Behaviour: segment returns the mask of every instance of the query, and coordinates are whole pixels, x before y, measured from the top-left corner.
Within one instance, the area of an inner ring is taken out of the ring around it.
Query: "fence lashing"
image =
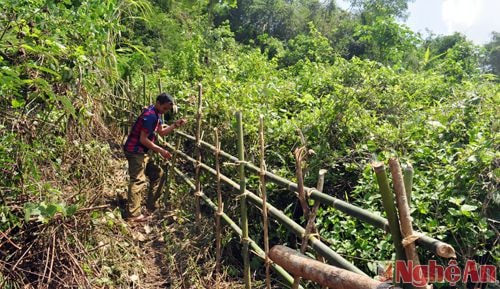
[[[280,266],[270,261],[270,266],[286,281],[290,284],[294,283],[293,282],[293,277],[286,271]],[[222,211],[221,217],[230,227],[235,232],[241,237],[242,231],[240,227],[226,214]],[[265,252],[258,245],[255,241],[249,238],[249,244],[256,256],[265,261]],[[180,177],[192,190],[195,190],[195,184],[182,172],[178,169],[174,167],[174,173]],[[215,211],[217,210],[217,206],[203,193],[201,193],[200,196],[211,209]],[[298,289],[304,289],[301,285]]]
[[[352,216],[359,220],[367,223],[388,233],[390,233],[389,224],[387,219],[351,204],[321,192],[316,189],[305,187],[306,192],[310,192],[310,196],[313,200],[322,202],[326,205],[329,205],[348,215]],[[455,258],[455,251],[452,246],[441,241],[425,235],[424,235],[415,241],[419,245],[443,258]],[[265,172],[266,179],[277,184],[285,187],[294,192],[297,192],[297,184],[267,171]],[[256,173],[260,173],[260,169],[251,163],[247,163],[245,167]],[[220,155],[225,157],[234,162],[238,160],[237,158],[221,150]],[[178,134],[190,140],[195,140],[194,137],[183,132],[177,131]],[[213,145],[202,141],[201,145],[212,151],[215,149]]]
[[[332,264],[362,275],[366,275],[365,273],[338,254],[320,240],[313,236],[309,236],[309,241],[312,248],[322,255]],[[298,224],[292,220],[281,211],[268,203],[267,205],[269,214],[284,225],[290,230],[300,237],[304,235],[305,230]],[[246,189],[245,193],[248,201],[257,206],[262,208],[262,199],[252,192]],[[221,173],[221,181],[223,181],[234,188],[235,190],[240,191],[240,186],[234,181]],[[201,162],[200,167],[213,175],[216,173],[214,169]],[[194,163],[196,160],[179,150],[179,155],[185,159]],[[169,148],[174,149],[168,142],[164,144]]]

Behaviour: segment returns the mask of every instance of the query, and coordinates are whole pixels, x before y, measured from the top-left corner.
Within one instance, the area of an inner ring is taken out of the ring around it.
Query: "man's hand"
[[[185,125],[187,121],[185,120],[187,119],[181,119],[177,120],[174,124],[175,128]]]
[[[170,159],[172,157],[171,153],[164,149],[163,148],[160,152],[161,157],[162,157],[166,160]]]

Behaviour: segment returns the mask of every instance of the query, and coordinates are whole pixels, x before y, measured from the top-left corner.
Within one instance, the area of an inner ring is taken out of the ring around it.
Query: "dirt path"
[[[180,204],[184,203],[184,198],[188,198],[187,203],[192,196],[177,196],[183,200],[172,201],[174,209],[167,211],[163,209],[157,210],[148,221],[139,223],[129,223],[117,216],[116,220],[119,224],[120,230],[114,230],[114,239],[123,241],[122,245],[128,248],[128,252],[122,256],[122,260],[115,260],[123,264],[122,268],[127,274],[122,274],[123,282],[141,289],[166,288],[183,288],[190,289],[215,287],[217,282],[217,288],[241,288],[239,282],[223,281],[227,276],[216,282],[214,273],[215,263],[214,259],[215,251],[213,229],[213,220],[205,217],[200,228],[195,227],[195,223],[191,221],[192,215],[185,211],[190,208],[182,208]],[[113,176],[105,186],[104,192],[114,216],[124,208],[128,178],[126,170],[127,166],[125,158],[113,158],[110,162]]]

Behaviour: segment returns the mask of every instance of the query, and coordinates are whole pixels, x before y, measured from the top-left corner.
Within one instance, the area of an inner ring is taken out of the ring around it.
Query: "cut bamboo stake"
[[[411,209],[411,197],[412,193],[413,175],[414,173],[412,165],[409,163],[408,162],[403,171],[404,185],[407,199],[408,205]]]
[[[202,192],[200,179],[201,175],[200,165],[201,163],[201,144],[200,146],[201,138],[201,130],[202,108],[202,85],[203,84],[199,83],[198,102],[197,112],[196,125],[196,156],[195,179],[196,189],[195,194],[195,198],[196,216],[195,218],[198,225],[200,224],[201,215],[200,208],[200,201],[198,195]]]
[[[321,201],[317,200],[316,200],[312,210],[313,212],[310,216],[310,218],[307,225],[311,222],[312,230],[315,234],[319,234],[316,227],[315,222],[316,215],[320,205],[321,205]],[[316,189],[321,192],[323,191],[325,175],[327,171],[326,169],[320,169],[319,171],[319,175],[317,184]],[[325,264],[325,260],[324,257],[318,254],[317,253],[316,259],[321,262]],[[325,289],[328,288],[324,286],[321,288]],[[312,218],[312,215],[314,215],[314,218]],[[307,226],[306,229],[307,231]]]
[[[166,184],[165,183],[166,188],[164,191],[163,200],[165,207],[165,208],[169,209],[169,194],[171,185],[174,180],[172,172],[174,167],[176,166],[176,164],[178,152],[180,148],[181,143],[181,139],[177,138],[176,146],[174,151],[172,153],[172,157],[170,162],[171,163],[167,165],[167,169],[165,174],[166,182],[165,180]]]
[[[222,195],[221,191],[220,176],[220,171],[219,152],[220,148],[219,137],[217,128],[215,128],[214,131],[215,138],[215,142],[217,150],[215,154],[216,183],[217,197],[216,225],[216,271],[217,277],[218,279],[220,274],[221,260],[221,216],[223,212]]]
[[[373,162],[372,166],[375,172],[380,192],[382,196],[382,203],[384,210],[386,213],[389,224],[389,230],[395,247],[396,257],[397,260],[405,260],[405,256],[404,251],[402,244],[402,239],[400,230],[399,225],[399,221],[396,210],[394,198],[389,186],[384,164],[381,162]]]
[[[413,275],[414,278],[425,278],[421,269],[419,260],[414,242],[417,235],[414,235],[412,225],[409,206],[408,205],[401,168],[397,159],[391,158],[389,161],[390,170],[392,175],[394,189],[396,194],[396,202],[398,207],[400,219],[401,231],[404,238],[403,243],[406,255],[408,261],[412,261],[414,267],[418,273]],[[415,287],[424,289],[427,287],[425,286]],[[423,282],[423,280],[414,280],[418,282]]]
[[[161,76],[158,76],[158,85],[159,93],[160,95],[163,91],[161,79]],[[161,114],[161,116],[160,116],[164,124],[165,122],[165,114]]]
[[[280,266],[271,262],[271,267],[286,281],[291,285],[293,282],[293,277]],[[222,212],[221,216],[224,221],[241,237],[242,231],[240,227],[226,214]],[[258,246],[256,242],[249,238],[250,246],[254,251],[257,256],[263,260],[265,259],[265,252]],[[180,178],[194,190],[195,190],[195,186],[191,180],[183,173],[179,169],[175,168],[174,171]],[[211,208],[215,211],[219,208],[203,193],[200,194],[202,198],[209,206]],[[303,289],[301,286],[299,289]]]
[[[301,147],[296,149],[294,155],[295,153],[295,158],[297,185],[297,189],[299,201],[302,208],[304,219],[308,219],[309,212],[309,208],[304,190],[303,176],[302,171],[302,165],[305,152],[305,147]]]
[[[362,275],[366,275],[365,273],[335,252],[328,246],[314,236],[310,235],[309,240],[311,247],[328,260],[332,264]],[[285,215],[282,211],[277,209],[267,202],[267,204],[269,215],[273,217],[287,228],[298,236],[304,235],[305,230],[301,226]],[[262,199],[250,191],[245,189],[245,194],[249,202],[260,208],[262,207]],[[222,181],[231,186],[236,190],[240,191],[240,186],[234,181],[221,173],[221,181]],[[214,169],[203,163],[201,163],[201,168],[214,175],[216,174]],[[185,159],[196,164],[196,160],[192,158],[183,152],[179,151],[179,156],[181,156]],[[174,149],[172,145],[166,143],[165,145],[171,149]]]
[[[316,189],[305,187],[305,189],[310,195],[312,199],[324,202],[324,204],[332,206],[340,211],[383,230],[388,233],[390,233],[389,225],[387,219],[329,195],[322,193]],[[446,258],[455,258],[455,251],[451,245],[427,236],[421,236],[416,242],[431,252],[435,253],[439,256]],[[297,184],[293,182],[269,172],[265,172],[266,178],[267,179],[274,183],[285,187],[294,192],[297,192]],[[220,155],[225,157],[234,162],[238,162],[237,158],[223,151],[220,151]],[[260,169],[256,166],[246,161],[245,166],[254,172],[259,173]],[[195,137],[192,136],[180,131],[175,132],[188,139],[195,140]],[[216,150],[213,145],[202,141],[201,144],[212,151]]]
[[[330,288],[341,289],[370,289],[397,288],[392,286],[370,278],[366,276],[359,275],[330,265],[324,264],[313,259],[307,257],[289,248],[279,245],[275,245],[270,251],[270,256],[272,260],[293,274],[315,282]]]
[[[263,236],[265,257],[264,264],[265,262],[266,280],[266,288],[269,289],[271,288],[270,279],[270,262],[268,254],[269,254],[268,226],[267,198],[265,176],[266,167],[265,162],[265,153],[264,130],[264,120],[262,115],[260,115],[259,120],[260,124],[259,129],[260,157],[260,167],[259,182],[260,194],[263,201],[262,210],[263,224],[264,238]]]
[[[143,88],[142,86],[143,92],[143,105],[148,105],[147,102],[146,84],[146,77],[144,73],[142,76],[143,84]]]
[[[304,218],[310,220],[309,215],[309,208],[304,191],[302,168],[304,152],[306,148],[302,147],[295,150],[296,170],[296,174],[298,189],[298,197],[301,205]],[[308,221],[303,237],[302,235],[301,249],[301,253],[305,253],[307,246],[307,240],[311,231],[311,227]],[[300,276],[295,275],[293,284],[291,289],[297,289],[300,282]],[[315,217],[315,212],[311,212],[312,219]],[[303,142],[305,143],[305,139]]]
[[[247,205],[246,194],[245,162],[244,151],[244,144],[242,116],[242,112],[236,112],[238,145],[239,167],[240,191],[240,199],[241,217],[242,239],[242,244],[243,248],[242,252],[244,267],[244,273],[245,289],[251,289],[250,271],[248,233]]]

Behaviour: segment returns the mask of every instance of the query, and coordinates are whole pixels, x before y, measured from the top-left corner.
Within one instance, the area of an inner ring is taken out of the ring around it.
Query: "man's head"
[[[156,101],[155,107],[157,110],[159,114],[163,114],[167,112],[173,108],[174,106],[174,102],[172,96],[166,93],[162,93],[157,96]]]

